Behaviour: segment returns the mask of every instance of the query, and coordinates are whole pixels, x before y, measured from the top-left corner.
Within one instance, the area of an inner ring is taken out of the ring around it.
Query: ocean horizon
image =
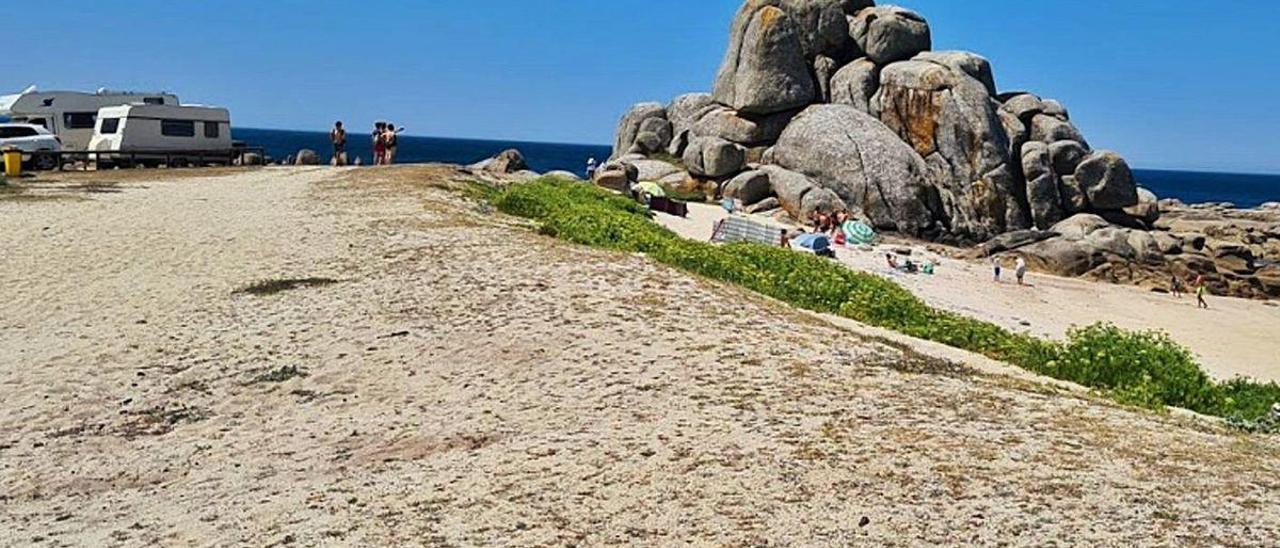
[[[445,163],[466,165],[491,157],[504,150],[514,148],[520,150],[534,171],[543,172],[563,170],[583,175],[588,158],[604,161],[611,153],[611,145],[575,144],[489,139],[454,138],[401,135],[397,163]],[[1135,167],[1133,171],[1140,185],[1149,189],[1161,198],[1174,198],[1187,203],[1230,202],[1239,207],[1255,207],[1267,202],[1280,202],[1280,175],[1181,170]],[[282,160],[304,148],[316,151],[323,162],[328,162],[331,156],[328,132],[251,128],[234,128],[233,137],[251,146],[264,147],[268,155],[277,160]],[[350,160],[360,157],[367,166],[372,160],[371,139],[367,132],[348,128],[348,155]]]

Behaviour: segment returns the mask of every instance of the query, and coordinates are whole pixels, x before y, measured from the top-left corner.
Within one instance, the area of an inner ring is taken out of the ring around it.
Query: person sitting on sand
[[[333,155],[334,165],[341,166],[346,165],[346,155],[345,151],[346,139],[346,132],[341,121],[337,121],[331,131],[330,135],[333,151]]]
[[[897,270],[899,265],[898,264],[895,257],[891,254],[887,253],[885,256],[889,268],[893,270]]]

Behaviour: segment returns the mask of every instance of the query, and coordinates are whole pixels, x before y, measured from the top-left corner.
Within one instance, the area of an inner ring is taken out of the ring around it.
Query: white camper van
[[[98,166],[165,163],[182,165],[196,163],[231,162],[232,144],[229,112],[223,108],[192,105],[177,106],[134,104],[104,108],[98,111],[96,128],[87,149],[95,154]]]
[[[93,135],[98,112],[101,108],[129,104],[166,105],[179,105],[176,95],[165,93],[122,92],[103,90],[92,93],[65,91],[38,92],[33,85],[19,94],[0,96],[0,116],[9,118],[13,122],[42,126],[61,138],[65,150],[74,151],[86,150]]]

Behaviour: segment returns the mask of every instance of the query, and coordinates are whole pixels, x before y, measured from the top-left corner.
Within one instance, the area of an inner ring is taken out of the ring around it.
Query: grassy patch
[[[658,261],[693,273],[737,285],[805,309],[833,314],[988,356],[1042,374],[1097,389],[1123,403],[1155,409],[1171,406],[1231,419],[1238,424],[1254,424],[1265,419],[1272,404],[1280,400],[1280,385],[1241,379],[1225,383],[1217,383],[1206,375],[1189,351],[1157,332],[1131,332],[1104,323],[1071,331],[1065,344],[1014,333],[991,323],[932,308],[894,282],[810,255],[752,244],[716,245],[684,239],[652,222],[644,208],[635,202],[591,186],[546,178],[494,192],[491,198],[502,212],[538,220],[542,233],[574,243],[632,253],[644,253]],[[947,370],[945,365],[922,362],[921,371]]]
[[[320,277],[312,277],[308,278],[272,279],[255,282],[238,290],[236,292],[258,296],[267,296],[290,290],[312,287],[318,287],[336,284],[338,280]]]

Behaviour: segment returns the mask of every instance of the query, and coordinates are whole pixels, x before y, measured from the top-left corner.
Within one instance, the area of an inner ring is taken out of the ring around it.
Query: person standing
[[[1203,276],[1200,276],[1197,281],[1197,286],[1195,290],[1197,299],[1197,308],[1207,310],[1210,308],[1206,301],[1207,289]]]
[[[1003,268],[1000,262],[999,258],[993,257],[992,262],[993,271],[994,277],[994,281],[998,284],[1001,280],[1002,270]]]
[[[1024,257],[1018,256],[1016,263],[1016,276],[1018,285],[1024,285],[1024,281],[1027,270],[1027,264]]]
[[[389,165],[393,164],[395,159],[398,148],[398,133],[404,130],[403,128],[397,129],[394,124],[388,123],[386,127],[386,135],[384,141],[384,151],[385,165]]]
[[[372,143],[374,158],[373,165],[383,165],[385,161],[385,138],[386,122],[376,122],[372,137]]]
[[[346,166],[346,153],[345,149],[346,141],[346,132],[341,121],[337,121],[330,133],[331,142],[333,147],[333,163],[337,166]]]
[[[1170,282],[1170,293],[1176,298],[1181,299],[1184,293],[1182,280],[1175,274],[1172,274]]]
[[[598,167],[596,159],[594,157],[590,157],[587,162],[586,167],[586,180],[590,182],[594,181],[594,177]]]

